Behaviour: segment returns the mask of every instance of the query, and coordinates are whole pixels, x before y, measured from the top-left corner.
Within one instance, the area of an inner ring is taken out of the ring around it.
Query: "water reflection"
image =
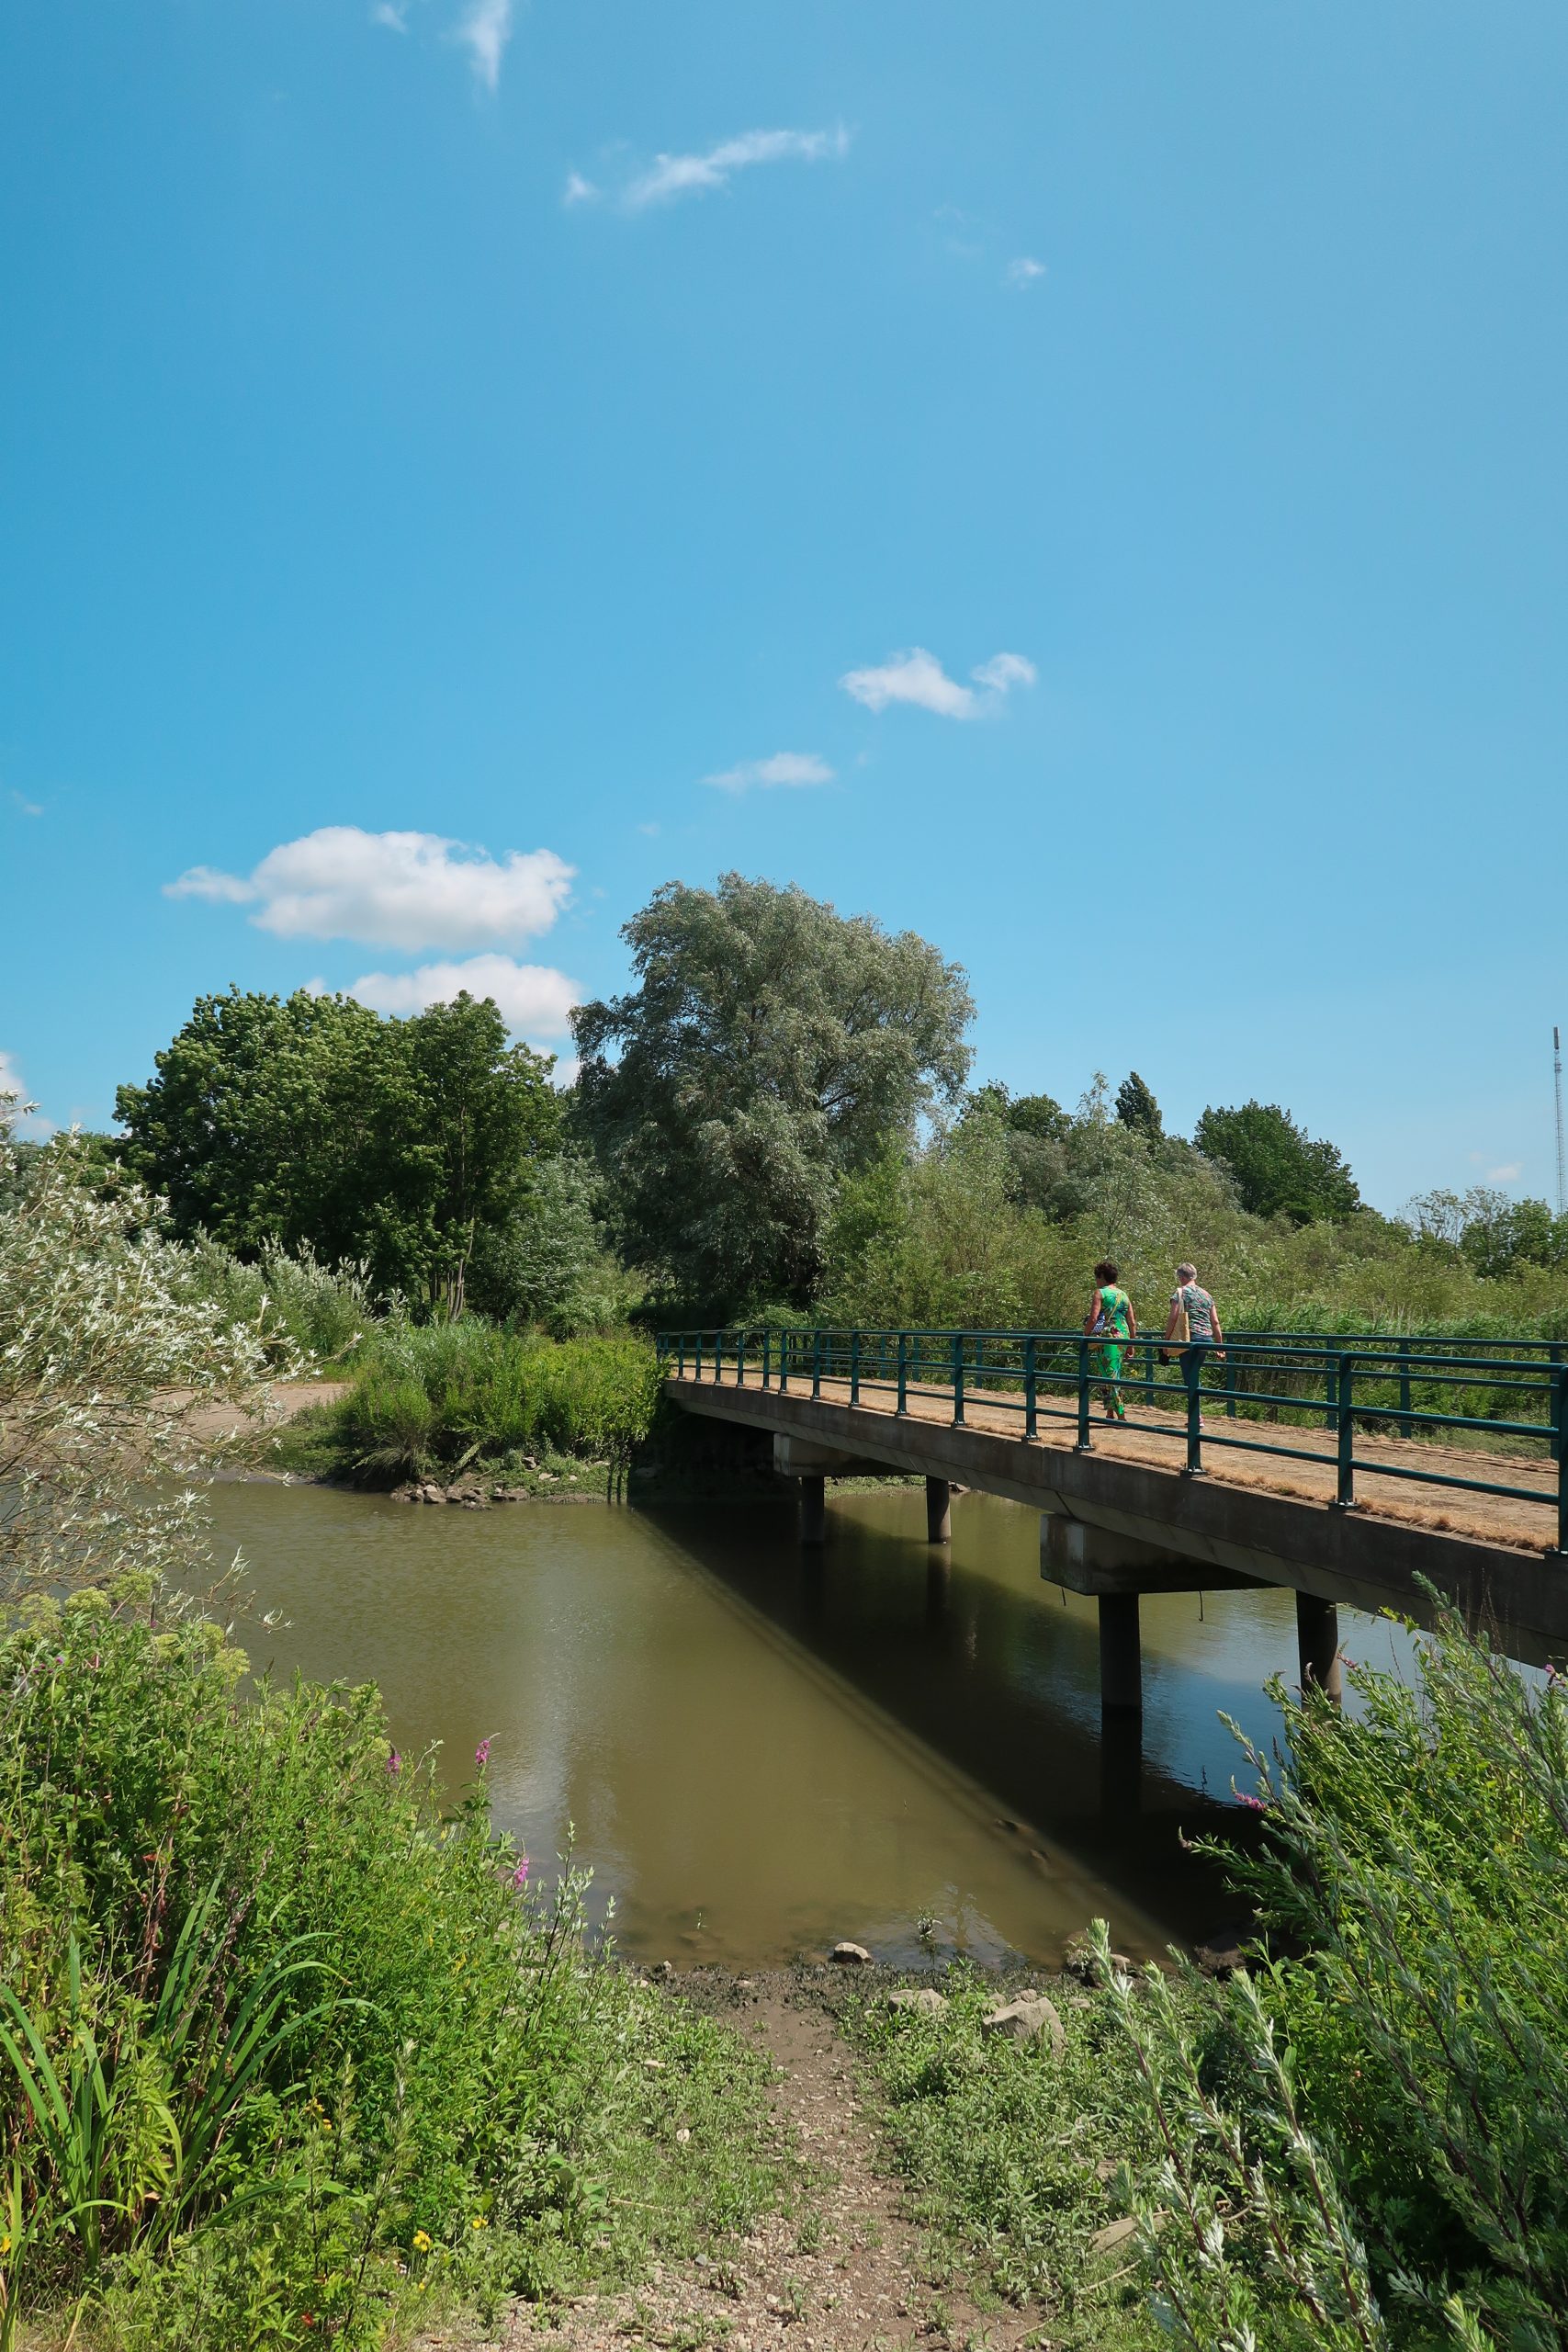
[[[639,1954],[763,1964],[846,1934],[901,1961],[952,1949],[1048,1961],[1099,1910],[1124,1945],[1144,1950],[1212,1928],[1221,1898],[1181,1838],[1238,1818],[1228,1791],[1237,1752],[1215,1715],[1221,1706],[1268,1737],[1267,1674],[1293,1666],[1293,1613],[1288,1592],[1163,1597],[1144,1603],[1144,1722],[1100,1730],[1095,1610],[1039,1579],[1037,1517],[1021,1507],[973,1495],[956,1501],[950,1554],[926,1545],[923,1495],[904,1488],[833,1497],[827,1546],[803,1554],[789,1508],[767,1502],[637,1511],[585,1507],[426,1510],[314,1488],[250,1485],[215,1490],[220,1544],[243,1545],[257,1598],[290,1621],[265,1646],[276,1668],[381,1684],[397,1743],[409,1753],[439,1740],[448,1778],[460,1781],[478,1740],[492,1736],[491,1789],[496,1816],[542,1859],[557,1850],[571,1825],[626,1944]]]

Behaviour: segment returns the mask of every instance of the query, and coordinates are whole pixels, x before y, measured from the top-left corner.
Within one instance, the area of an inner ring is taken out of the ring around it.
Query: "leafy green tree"
[[[1555,1217],[1546,1201],[1529,1197],[1516,1201],[1495,1188],[1477,1185],[1462,1194],[1441,1189],[1416,1197],[1402,1216],[1421,1244],[1466,1261],[1477,1274],[1488,1280],[1526,1274],[1529,1269],[1568,1266],[1568,1216]]]
[[[1229,1170],[1244,1207],[1259,1216],[1283,1216],[1299,1224],[1348,1217],[1360,1206],[1359,1191],[1337,1148],[1326,1140],[1312,1139],[1284,1109],[1251,1101],[1236,1109],[1205,1108],[1193,1136],[1200,1151]]]
[[[297,992],[286,999],[235,989],[200,1000],[146,1086],[122,1086],[116,1100],[131,1171],[167,1199],[174,1230],[186,1237],[204,1230],[247,1260],[271,1243],[310,1248],[326,1262],[367,1261],[374,1286],[457,1308],[478,1234],[508,1218],[525,1189],[531,1158],[556,1144],[560,1115],[549,1081],[550,1059],[509,1043],[495,1004],[464,996],[404,1021],[386,1020],[351,999]]]
[[[578,1009],[572,1023],[581,1062],[574,1115],[606,1179],[614,1225],[628,1260],[703,1313],[719,1314],[761,1299],[804,1302],[818,1275],[823,1227],[841,1177],[910,1138],[922,1110],[957,1098],[971,1058],[963,1034],[974,1010],[962,969],[913,933],[890,935],[870,917],[847,918],[803,892],[729,874],[713,892],[669,883],[625,928],[638,984],[629,994]]]
[[[1115,1097],[1115,1116],[1122,1125],[1142,1135],[1152,1146],[1164,1139],[1163,1118],[1156,1097],[1138,1073],[1133,1070],[1120,1085]]]

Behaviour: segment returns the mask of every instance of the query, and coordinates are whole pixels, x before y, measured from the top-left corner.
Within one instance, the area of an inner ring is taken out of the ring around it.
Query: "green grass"
[[[1003,1997],[995,1982],[958,1966],[942,1980],[949,2006],[938,2015],[890,2010],[884,1995],[851,2007],[844,2027],[871,2070],[893,2164],[908,2185],[909,2211],[926,2231],[930,2277],[938,2288],[959,2278],[974,2293],[1043,2307],[1050,2343],[1075,2352],[1150,2352],[1161,2339],[1140,2308],[1142,2294],[1130,2247],[1099,2256],[1092,2240],[1123,2211],[1096,2168],[1129,2154],[1122,2135],[1122,2090],[1130,2062],[1099,1996],[1075,1997],[1075,1986],[1051,1988],[1067,2037],[1065,2057],[1055,2056],[1048,2035],[1022,2044],[980,2032],[980,2020]]]
[[[585,2284],[632,2280],[654,2254],[685,2254],[742,2228],[792,2193],[791,2176],[768,2152],[767,2063],[728,2031],[650,1991],[583,1938],[581,1879],[523,1860],[489,1828],[482,1762],[462,1801],[443,1808],[431,1774],[393,1751],[375,1691],[299,1683],[243,1695],[243,1659],[207,1621],[163,1626],[96,1596],[0,1643],[0,1981],[10,1989],[0,2045],[1,2278],[10,2305],[68,2312],[85,2296],[92,2340],[117,2352],[231,2352],[241,2345],[375,2346],[428,2306],[460,2303],[492,2312],[513,2293],[547,2300]]]
[[[452,1325],[385,1325],[375,1334],[344,1399],[319,1409],[307,1426],[285,1442],[280,1457],[288,1466],[389,1485],[412,1477],[521,1466],[525,1458],[623,1463],[651,1425],[660,1393],[660,1371],[650,1345],[630,1333],[557,1341],[535,1333],[514,1334],[469,1317]]]

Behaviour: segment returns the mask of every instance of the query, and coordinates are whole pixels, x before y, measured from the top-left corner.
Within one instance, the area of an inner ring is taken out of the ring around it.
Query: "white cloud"
[[[197,865],[165,887],[166,895],[258,906],[253,922],[279,936],[336,937],[406,948],[463,948],[523,939],[549,930],[566,901],[574,870],[549,849],[510,853],[501,860],[445,837],[412,831],[367,832],[356,827],[333,825],[273,849],[245,878]]]
[[[1045,274],[1045,266],[1033,256],[1022,255],[1009,261],[1005,273],[1008,282],[1021,288],[1027,286]]]
[[[702,153],[660,153],[623,188],[620,200],[626,209],[637,210],[684,196],[725,188],[736,172],[755,166],[787,161],[812,163],[843,158],[850,145],[850,133],[841,124],[831,130],[752,130],[730,139]]]
[[[354,981],[344,993],[383,1013],[407,1015],[436,1003],[452,1001],[463,990],[477,998],[492,997],[511,1031],[537,1036],[555,1037],[568,1035],[570,1009],[584,1000],[579,985],[554,968],[523,964],[500,954],[484,954],[465,960],[433,963],[403,974],[371,972]]]
[[[819,786],[833,780],[835,771],[818,755],[781,752],[767,758],[740,763],[728,771],[713,774],[704,778],[705,783],[738,795],[752,787],[797,787]]]
[[[28,1102],[28,1093],[13,1056],[0,1048],[0,1108],[6,1096],[14,1098],[11,1131],[17,1138],[42,1141],[57,1132],[54,1123],[33,1111],[16,1115],[15,1105]]]
[[[371,21],[378,26],[399,32],[407,32],[407,0],[375,0],[370,11]]]
[[[19,814],[30,818],[39,818],[43,813],[42,806],[30,800],[20,792],[13,788],[10,793],[10,797]]]
[[[656,820],[646,820],[639,823],[637,828],[638,833],[654,839],[660,835],[661,829],[660,822]]]
[[[1510,1183],[1517,1181],[1521,1173],[1521,1163],[1506,1163],[1486,1170],[1488,1182],[1501,1183]]]
[[[601,193],[596,185],[573,169],[568,175],[562,199],[563,204],[568,207],[596,200]]]
[[[839,681],[842,688],[869,709],[878,713],[893,703],[907,703],[953,719],[969,720],[995,712],[1014,685],[1032,685],[1037,674],[1033,664],[1021,655],[999,651],[970,673],[984,694],[948,676],[934,654],[918,647],[892,655],[885,664],[849,672]]]
[[[475,76],[488,90],[494,91],[498,85],[503,54],[513,33],[513,0],[470,0],[453,37],[468,50]]]
[[[1009,652],[999,652],[971,672],[972,677],[981,684],[1005,695],[1013,685],[1033,686],[1038,674],[1034,664],[1023,656]]]

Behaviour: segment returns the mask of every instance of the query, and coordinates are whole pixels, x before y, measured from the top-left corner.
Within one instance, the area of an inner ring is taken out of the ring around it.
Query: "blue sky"
[[[402,1010],[479,956],[527,1035],[558,1046],[564,1003],[623,981],[619,926],[661,880],[761,873],[929,934],[972,974],[978,1074],[1075,1100],[1094,1069],[1143,1071],[1175,1123],[1257,1092],[1337,1139],[1380,1205],[1434,1182],[1551,1191],[1550,1025],[1568,1019],[1564,230],[1568,17],[1559,0],[1194,0],[1190,3],[654,0],[12,0],[0,24],[0,1052],[51,1119],[100,1122],[205,990],[324,981]]]

